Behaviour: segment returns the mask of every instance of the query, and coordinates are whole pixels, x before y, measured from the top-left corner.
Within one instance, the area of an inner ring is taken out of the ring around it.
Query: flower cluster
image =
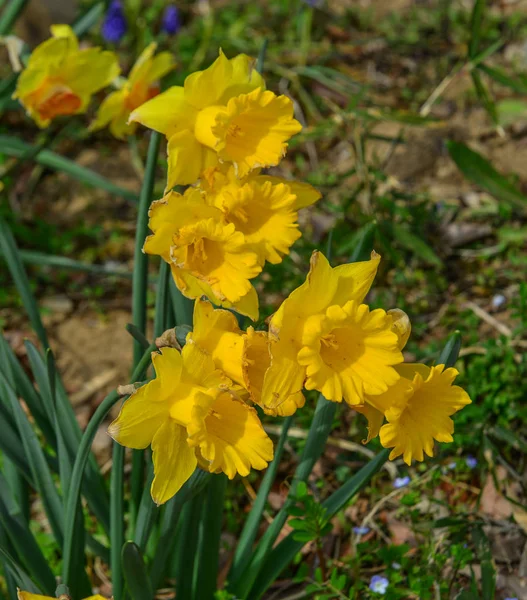
[[[306,281],[289,295],[268,322],[268,330],[241,329],[232,310],[258,321],[258,296],[252,283],[267,263],[279,264],[299,237],[298,212],[322,197],[312,186],[266,174],[262,169],[278,165],[286,152],[290,138],[301,130],[291,99],[268,90],[252,59],[243,54],[229,60],[222,52],[209,68],[189,75],[183,84],[159,93],[159,80],[174,67],[173,57],[166,52],[155,55],[155,43],[143,50],[127,79],[115,79],[120,71],[114,54],[96,49],[81,50],[70,27],[54,26],[53,37],[34,51],[15,92],[38,125],[45,126],[56,116],[84,112],[92,94],[114,80],[116,88],[101,105],[91,130],[107,126],[117,138],[130,134],[139,123],[167,136],[168,168],[165,196],[151,204],[149,213],[151,234],[145,241],[144,252],[159,256],[169,264],[174,282],[183,295],[195,300],[194,324],[183,349],[167,347],[152,355],[156,378],[135,390],[108,431],[117,442],[137,450],[152,446],[154,467],[153,500],[160,505],[173,496],[197,467],[231,477],[248,474],[251,468],[264,469],[273,456],[273,445],[262,426],[255,405],[270,415],[289,416],[305,404],[304,390],[318,390],[328,401],[344,402],[368,419],[368,441],[379,435],[382,446],[392,449],[390,458],[402,457],[407,464],[433,454],[434,442],[452,442],[453,414],[471,401],[465,391],[453,384],[458,372],[451,367],[404,363],[402,352],[410,334],[410,319],[400,309],[371,309],[365,301],[379,266],[380,256],[373,251],[369,260],[332,267],[322,253],[314,251]],[[180,185],[190,185],[186,190],[174,191]]]
[[[103,51],[99,48],[81,48],[73,31],[68,25],[54,25],[51,29],[53,37],[45,41],[32,52],[28,64],[19,77],[14,97],[18,99],[39,127],[46,128],[57,117],[84,113],[95,93],[112,84],[117,88],[107,96],[100,106],[97,116],[89,129],[96,130],[108,126],[114,136],[121,139],[135,131],[136,125],[127,123],[131,113],[144,103],[160,93],[159,81],[176,66],[174,58],[170,52],[155,53],[157,45],[153,42],[141,54],[130,72],[128,79],[119,77],[120,69],[116,53],[109,51]]]
[[[193,328],[183,349],[165,348],[152,355],[157,377],[134,392],[108,430],[117,442],[136,449],[152,445],[155,476],[151,493],[158,505],[173,496],[198,466],[211,472],[248,475],[250,468],[263,469],[273,457],[273,447],[260,422],[255,405],[272,415],[289,416],[305,404],[304,390],[318,390],[327,400],[346,403],[368,418],[369,440],[378,434],[384,447],[392,448],[391,459],[401,455],[408,464],[432,454],[434,441],[451,442],[453,429],[452,414],[470,402],[466,393],[452,383],[458,371],[443,367],[404,363],[402,351],[410,334],[410,321],[402,310],[371,309],[364,301],[376,274],[381,257],[373,251],[370,260],[332,267],[321,252],[314,252],[306,282],[290,294],[269,321],[268,330],[242,329],[230,308],[256,321],[258,314],[258,297],[251,283],[267,262],[278,263],[300,236],[297,211],[316,202],[321,195],[309,185],[263,174],[260,169],[277,165],[285,153],[289,139],[300,130],[290,99],[266,90],[263,79],[245,54],[229,59],[222,53],[208,69],[188,76],[182,87],[173,87],[132,111],[130,118],[166,135],[168,143],[168,179],[165,196],[152,204],[149,214],[152,233],[145,241],[144,252],[162,257],[170,266],[175,284],[185,296],[195,299]],[[174,186],[192,184],[182,194],[173,190]]]

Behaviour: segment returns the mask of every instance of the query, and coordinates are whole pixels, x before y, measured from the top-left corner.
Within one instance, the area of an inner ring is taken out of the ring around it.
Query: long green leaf
[[[0,370],[4,375],[18,395],[23,398],[38,426],[44,435],[49,444],[56,450],[56,440],[54,428],[45,410],[43,401],[4,336],[0,334]]]
[[[168,262],[161,260],[159,272],[155,311],[154,328],[154,338],[158,337],[169,328],[168,319],[169,286],[171,274]]]
[[[15,241],[10,229],[2,218],[0,218],[0,247],[8,266],[15,284],[31,323],[33,329],[36,333],[43,347],[48,348],[49,344],[46,332],[42,322],[36,302],[32,293],[28,278],[18,253],[18,249]],[[2,147],[2,143],[0,139],[0,147]]]
[[[92,187],[104,190],[114,195],[136,202],[138,201],[137,195],[133,192],[117,185],[97,173],[78,164],[56,153],[46,149],[41,149],[34,157],[35,162],[40,165],[49,169],[65,173],[74,179]],[[0,135],[0,147],[3,153],[9,156],[20,158],[28,155],[32,151],[32,146],[21,140],[10,136]]]
[[[239,597],[245,598],[251,588],[266,560],[288,517],[288,512],[295,500],[296,488],[299,482],[306,481],[325,447],[326,441],[332,428],[337,404],[326,399],[320,394],[317,404],[304,449],[298,466],[295,472],[289,493],[286,501],[265,532],[255,549],[250,563],[237,579],[231,578],[229,590]]]
[[[0,436],[0,449],[17,467],[30,484],[32,482],[30,468],[23,450],[21,439],[13,419],[10,409],[8,410],[6,404],[0,404],[0,417],[2,425],[2,433]]]
[[[457,360],[461,346],[461,336],[459,331],[455,331],[452,335],[448,340],[438,358],[437,364],[444,364],[446,368],[453,367]]]
[[[48,406],[49,418],[53,418],[55,412],[54,405],[55,401],[57,405],[56,414],[64,442],[69,454],[71,462],[75,459],[82,434],[80,427],[75,416],[74,410],[65,391],[57,371],[55,369],[55,378],[53,385],[55,392],[55,400],[51,400],[50,393],[51,388],[48,378],[48,372],[46,364],[40,353],[31,342],[26,341],[25,345],[35,379],[41,391],[44,405]],[[99,470],[94,456],[90,454],[85,480],[83,486],[83,491],[90,507],[107,533],[109,530],[109,503],[105,485]]]
[[[166,569],[169,556],[173,546],[174,536],[179,519],[181,515],[182,507],[199,493],[212,475],[200,469],[197,469],[190,478],[173,498],[166,504],[161,522],[159,536],[156,551],[151,565],[150,576],[153,589],[156,590],[161,583]]]
[[[416,254],[420,259],[429,264],[434,266],[441,267],[443,264],[441,260],[430,246],[420,237],[412,232],[406,227],[398,223],[390,223],[389,228],[394,239],[399,242],[402,246]]]
[[[514,207],[525,209],[527,204],[527,198],[507,179],[495,170],[493,166],[486,159],[463,144],[452,140],[447,142],[448,152],[462,173],[471,181],[498,199]]]
[[[76,35],[80,38],[99,22],[101,17],[104,13],[105,3],[101,1],[92,6],[76,20],[72,27]]]
[[[239,579],[249,563],[251,558],[252,548],[258,534],[263,513],[271,487],[275,479],[282,456],[285,443],[287,440],[288,431],[292,422],[292,417],[287,417],[283,422],[281,434],[275,449],[273,461],[270,464],[265,472],[256,497],[254,501],[239,538],[228,579],[235,581]]]
[[[5,566],[9,569],[15,578],[19,587],[25,591],[38,594],[42,592],[35,584],[30,577],[11,555],[0,544],[0,558]]]
[[[150,535],[156,518],[159,513],[159,509],[154,503],[151,497],[151,486],[154,475],[153,464],[150,456],[149,462],[148,473],[146,480],[146,484],[143,489],[143,493],[139,507],[134,534],[134,541],[143,553],[145,552]]]
[[[472,69],[471,75],[478,98],[487,112],[492,121],[495,125],[498,124],[498,115],[495,103],[483,81],[478,70]]]
[[[224,497],[227,479],[223,473],[211,476],[206,492],[206,496],[199,524],[199,539],[197,557],[194,576],[192,598],[196,600],[214,600],[214,594],[217,588],[217,581],[219,564],[220,542],[224,504]]]
[[[175,285],[173,278],[170,278],[169,289],[174,312],[176,316],[176,325],[187,325],[192,327],[193,319],[193,311],[194,301],[185,297]]]
[[[32,477],[43,503],[53,534],[61,547],[63,542],[62,511],[62,503],[56,488],[47,462],[36,434],[18,400],[14,391],[9,385],[3,374],[0,374],[0,394],[9,400],[10,404],[30,468]]]
[[[294,533],[290,533],[269,555],[250,592],[241,597],[245,600],[259,600],[268,588],[301,549],[305,542],[293,540]],[[388,458],[390,450],[383,450],[363,467],[338,490],[331,495],[323,504],[327,511],[327,517],[331,518],[353,498],[360,490],[382,467]]]
[[[43,590],[49,593],[53,593],[55,588],[55,579],[52,572],[33,535],[29,529],[29,525],[21,513],[19,507],[10,492],[7,482],[0,472],[0,520],[17,552],[24,562],[24,566]]]
[[[134,267],[132,285],[132,314],[133,324],[141,334],[146,335],[147,290],[148,278],[148,255],[142,251],[148,231],[148,214],[154,190],[157,161],[161,138],[161,134],[152,131],[148,150],[144,178],[141,190],[137,214],[134,259]],[[131,497],[131,521],[135,524],[143,490],[144,468],[144,450],[134,450],[132,454]],[[144,350],[139,342],[135,341],[133,352],[135,366],[140,359]]]
[[[46,354],[47,370],[47,381],[38,382],[40,389],[45,390],[44,397],[48,392],[53,416],[57,443],[57,452],[59,467],[59,474],[62,490],[64,508],[66,504],[72,468],[72,463],[64,437],[61,422],[58,415],[60,409],[57,405],[57,392],[56,385],[58,376],[52,351],[48,349]],[[91,593],[91,584],[84,569],[85,553],[85,536],[83,509],[79,507],[76,520],[76,539],[80,541],[73,550],[74,554],[72,561],[75,565],[75,570],[78,574],[71,593],[76,597],[85,597]],[[38,359],[35,366],[38,370]]]
[[[112,589],[115,600],[122,600],[124,588],[124,583],[122,571],[121,552],[124,542],[124,518],[125,514],[124,495],[124,464],[125,448],[119,444],[113,443],[112,466],[110,486],[110,562],[112,581]]]
[[[177,563],[176,578],[176,597],[183,598],[190,600],[197,600],[193,595],[193,591],[195,579],[200,566],[197,559],[198,541],[198,531],[202,513],[206,490],[202,490],[194,499],[193,502],[186,504],[183,511],[183,518],[178,536],[176,536],[175,557]],[[210,479],[208,483],[210,486]]]
[[[4,9],[1,15],[0,20],[0,36],[7,35],[16,21],[18,17],[24,9],[29,0],[9,0],[8,4]]]
[[[64,535],[63,582],[69,585],[76,575],[73,569],[72,558],[72,550],[76,542],[75,535],[75,520],[80,497],[83,476],[90,453],[91,444],[99,427],[112,407],[119,401],[119,396],[115,390],[108,395],[98,407],[88,425],[82,437],[78,450],[72,472],[65,513]],[[133,373],[130,381],[134,382],[142,379],[151,361],[151,352],[156,349],[153,344],[145,353]]]
[[[0,567],[2,568],[8,596],[9,596],[8,600],[11,598],[16,598],[17,592],[19,585],[9,564],[4,558],[0,551]],[[0,521],[0,549],[4,550],[6,554],[13,558],[19,560],[16,556],[16,552],[7,535]],[[27,577],[32,586],[36,588],[28,575]]]
[[[516,78],[509,76],[504,70],[494,67],[490,67],[485,64],[479,64],[478,68],[493,80],[502,85],[510,88],[520,94],[527,94],[527,82],[523,78],[517,77]]]
[[[480,44],[481,34],[481,30],[484,12],[486,4],[486,0],[475,0],[475,1],[471,17],[471,36],[468,53],[470,60],[477,56]]]
[[[143,557],[140,548],[133,542],[129,541],[124,544],[122,551],[122,566],[127,588],[132,600],[151,600],[154,596],[149,577],[148,577]]]
[[[496,582],[496,572],[493,563],[492,553],[489,540],[481,527],[477,526],[472,529],[472,538],[475,546],[476,552],[481,564],[481,600],[495,600]]]

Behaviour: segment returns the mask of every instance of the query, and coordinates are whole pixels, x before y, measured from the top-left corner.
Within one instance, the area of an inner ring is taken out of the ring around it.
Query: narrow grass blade
[[[154,339],[158,337],[169,328],[168,320],[169,298],[169,286],[171,275],[169,266],[167,262],[163,260],[161,260],[159,271],[155,310],[154,327]]]
[[[326,441],[332,428],[337,405],[335,402],[330,402],[320,395],[317,404],[304,449],[292,481],[290,490],[286,501],[265,532],[254,550],[250,563],[237,580],[231,578],[230,583],[230,591],[241,598],[245,598],[251,588],[266,560],[288,517],[288,511],[294,500],[298,483],[307,480],[312,470],[314,465],[321,455],[325,447]]]
[[[137,517],[134,535],[134,541],[143,553],[145,552],[150,535],[157,516],[159,513],[159,509],[154,503],[152,499],[150,490],[154,475],[153,464],[151,458],[149,460],[148,473],[141,500]]]
[[[61,547],[63,542],[62,503],[56,488],[43,451],[37,436],[32,426],[22,408],[14,391],[4,377],[0,373],[0,393],[9,401],[22,442],[23,448],[29,464],[32,477],[43,503],[53,534]]]
[[[153,558],[150,573],[150,577],[153,589],[156,590],[161,583],[166,569],[169,556],[173,547],[174,535],[184,505],[199,493],[212,475],[199,469],[197,469],[176,495],[175,497],[166,504],[161,522],[158,542],[155,556]]]
[[[111,409],[121,399],[115,390],[108,395],[98,407],[90,421],[82,437],[78,450],[73,468],[66,506],[64,523],[63,580],[65,584],[70,585],[76,575],[73,569],[74,565],[71,560],[72,550],[76,542],[75,535],[75,520],[77,509],[79,505],[80,495],[83,476],[90,453],[91,444],[99,427]],[[131,377],[131,383],[142,379],[151,361],[151,353],[156,347],[152,345],[144,354]]]
[[[483,81],[478,70],[472,70],[471,75],[478,98],[487,112],[494,125],[498,125],[498,115],[495,103]]]
[[[489,161],[460,142],[450,141],[447,142],[447,148],[451,158],[465,177],[480,187],[499,200],[514,207],[525,209],[527,205],[527,198],[505,177],[496,171]]]
[[[438,267],[443,267],[443,262],[431,247],[420,237],[414,233],[409,228],[397,223],[390,223],[385,225],[388,226],[392,237],[402,246],[416,255],[427,264]]]
[[[124,544],[122,551],[122,566],[127,588],[132,600],[152,600],[154,595],[146,569],[143,557],[140,548],[133,542],[129,541]]]
[[[137,215],[134,260],[134,267],[132,285],[132,314],[133,324],[137,331],[145,335],[146,331],[147,294],[148,274],[148,255],[142,251],[148,231],[148,214],[154,189],[156,169],[161,137],[158,132],[152,132],[147,155],[144,179],[141,190]],[[132,456],[131,491],[131,521],[135,524],[143,489],[144,467],[144,450],[134,450]],[[136,340],[134,344],[134,366],[139,362],[144,350],[143,346]]]
[[[12,571],[0,552],[0,577],[3,573],[6,588],[9,599],[12,598],[16,598],[18,585]],[[9,540],[5,531],[0,521],[0,546],[7,554],[15,559],[16,557],[14,548]],[[35,587],[33,583],[30,584]]]
[[[6,407],[0,403],[0,417],[2,425],[2,433],[0,436],[0,449],[13,463],[20,471],[31,484],[32,482],[30,468],[23,450],[22,443],[11,413],[7,411]]]
[[[202,490],[192,501],[184,506],[182,526],[179,535],[176,539],[175,554],[177,563],[176,578],[176,597],[192,600],[201,600],[193,596],[194,581],[198,574],[199,568],[203,566],[198,564],[197,560],[198,541],[198,533],[206,491]]]
[[[18,395],[23,398],[38,426],[44,435],[51,447],[56,450],[56,440],[54,428],[44,408],[44,404],[42,399],[27,375],[4,336],[0,334],[0,370],[4,375]]]
[[[468,54],[471,60],[477,56],[480,44],[482,23],[486,4],[486,0],[475,0],[475,1],[471,17],[471,26],[470,24],[471,35]]]
[[[287,417],[283,423],[281,434],[276,447],[273,460],[266,470],[256,497],[246,520],[237,545],[228,579],[235,581],[239,579],[247,567],[250,561],[252,553],[252,548],[256,539],[264,510],[271,487],[275,479],[282,456],[285,443],[287,440],[288,431],[292,422],[292,417]]]
[[[452,335],[448,340],[438,358],[437,364],[444,364],[446,368],[453,367],[457,360],[461,346],[461,336],[459,331],[455,331]]]
[[[0,247],[6,261],[12,277],[30,321],[33,329],[36,333],[43,347],[45,348],[50,347],[45,329],[42,323],[38,308],[34,297],[32,293],[28,278],[20,258],[16,243],[10,229],[2,218],[0,218]],[[0,140],[0,148],[2,144]]]
[[[193,311],[194,301],[185,297],[176,286],[172,278],[171,277],[169,288],[174,312],[176,316],[176,323],[178,326],[185,325],[192,327]]]
[[[515,78],[511,77],[503,70],[495,67],[490,67],[485,64],[478,65],[478,69],[483,72],[489,77],[498,83],[502,85],[510,88],[519,94],[527,95],[527,80],[519,77]]]
[[[25,250],[19,250],[19,256],[23,262],[32,265],[77,271],[89,273],[106,277],[115,277],[128,279],[132,279],[132,272],[115,269],[108,269],[103,265],[91,264],[78,261],[62,256],[56,256],[43,253]]]
[[[0,17],[0,35],[3,36],[8,34],[16,21],[18,17],[22,12],[29,0],[9,0],[8,4],[4,9]]]
[[[28,524],[30,518],[30,505],[29,490],[27,480],[23,477],[15,463],[10,460],[7,456],[2,456],[2,471],[8,486],[8,487],[20,508],[20,514]]]
[[[98,23],[101,17],[104,13],[104,2],[100,1],[92,6],[82,15],[78,18],[72,26],[75,33],[78,37],[82,36]]]
[[[338,247],[338,255],[345,255],[352,250],[353,255],[366,255],[372,251],[374,247],[375,234],[377,226],[377,222],[373,221],[361,227],[353,236]],[[351,258],[351,262],[357,259]]]
[[[268,588],[276,579],[284,568],[289,564],[305,543],[293,539],[294,533],[290,533],[269,555],[250,592],[241,597],[245,600],[259,600]],[[349,480],[322,504],[328,511],[327,515],[330,519],[353,498],[368,481],[380,470],[387,459],[390,451],[385,449],[363,467]]]
[[[492,553],[489,540],[481,527],[477,526],[472,529],[472,539],[474,543],[477,555],[480,561],[481,567],[481,600],[494,600],[496,589],[496,572],[493,563]]]
[[[122,600],[123,596],[124,584],[122,573],[121,552],[124,542],[124,518],[125,514],[124,499],[124,462],[125,448],[119,444],[115,443],[113,445],[111,480],[110,481],[110,565],[114,600]]]
[[[23,561],[24,566],[42,589],[49,593],[53,593],[55,589],[55,578],[30,529],[28,523],[21,514],[20,509],[10,492],[7,482],[0,472],[0,521],[16,551]]]
[[[41,355],[31,342],[26,340],[25,344],[32,368],[33,374],[41,392],[41,396],[50,420],[56,412],[59,427],[71,462],[75,459],[82,434],[72,406],[62,384],[58,372],[54,370],[55,378],[53,382],[49,382],[47,366]],[[83,489],[90,507],[107,533],[109,530],[109,503],[106,488],[94,457],[90,455]],[[51,399],[50,390],[53,385],[55,399]],[[57,410],[53,407],[57,403]]]
[[[139,330],[136,326],[128,322],[125,327],[128,332],[134,339],[139,345],[143,353],[146,348],[150,347],[150,343],[145,336],[143,332]]]
[[[42,592],[34,583],[31,578],[10,554],[0,545],[0,559],[7,569],[13,574],[18,586],[25,591],[38,594]]]
[[[213,600],[217,585],[219,562],[220,539],[221,533],[225,490],[228,478],[223,474],[215,474],[210,479],[206,492],[206,496],[199,524],[199,540],[197,556],[197,561],[195,565],[194,581],[192,597],[195,600]]]
[[[42,149],[34,156],[34,160],[37,164],[55,171],[63,172],[74,179],[92,187],[104,190],[111,194],[124,198],[133,202],[138,202],[137,195],[131,191],[116,185],[107,179],[96,173],[48,149]],[[0,146],[2,149],[2,153],[12,157],[19,158],[24,156],[31,152],[32,146],[19,139],[4,135],[0,135]]]
[[[38,382],[40,389],[46,388],[45,397],[49,392],[53,413],[55,430],[57,442],[57,454],[59,466],[59,476],[61,484],[63,497],[63,507],[66,505],[70,479],[71,479],[72,463],[65,441],[58,413],[56,384],[58,376],[52,351],[48,349],[46,353],[47,371],[47,381]],[[75,537],[79,541],[73,550],[74,554],[72,561],[75,565],[75,570],[78,574],[71,593],[76,597],[85,597],[91,593],[91,584],[84,569],[85,555],[85,539],[84,516],[81,508],[79,507],[75,524],[76,530]]]

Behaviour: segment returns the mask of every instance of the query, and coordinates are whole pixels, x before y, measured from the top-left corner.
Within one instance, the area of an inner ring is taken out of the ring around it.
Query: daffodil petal
[[[169,190],[178,185],[185,185],[194,183],[205,169],[214,166],[218,164],[218,159],[215,153],[211,150],[198,142],[192,131],[187,129],[173,134],[169,138],[167,151],[168,153],[168,179],[166,189]]]
[[[151,488],[151,495],[154,502],[159,506],[172,498],[193,473],[197,465],[197,459],[194,451],[187,443],[187,430],[172,419],[167,419],[156,433],[152,442],[154,477]]]
[[[343,305],[349,300],[353,300],[360,304],[362,303],[372,284],[376,274],[381,257],[373,251],[370,260],[351,263],[338,266],[333,270],[333,275],[337,280],[337,289],[331,301],[332,304]]]
[[[354,406],[353,409],[365,416],[368,422],[367,430],[368,434],[366,439],[362,441],[363,445],[369,443],[373,438],[377,437],[384,420],[384,413],[378,410],[366,402],[363,406]]]
[[[164,134],[169,138],[176,132],[191,128],[195,119],[195,112],[188,104],[185,100],[184,90],[182,87],[174,86],[141,105],[132,112],[129,118],[130,122],[137,122],[149,128]]]

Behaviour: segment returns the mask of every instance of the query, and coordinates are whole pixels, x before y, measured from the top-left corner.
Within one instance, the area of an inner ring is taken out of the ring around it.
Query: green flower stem
[[[111,409],[120,399],[117,391],[112,391],[98,407],[88,425],[81,439],[74,465],[68,492],[65,513],[62,579],[65,584],[74,580],[77,575],[73,569],[72,556],[72,550],[77,541],[74,534],[76,510],[80,500],[80,493],[83,476],[93,440],[98,429]],[[131,377],[131,382],[139,381],[143,378],[151,361],[151,354],[156,348],[153,343],[143,355]]]

